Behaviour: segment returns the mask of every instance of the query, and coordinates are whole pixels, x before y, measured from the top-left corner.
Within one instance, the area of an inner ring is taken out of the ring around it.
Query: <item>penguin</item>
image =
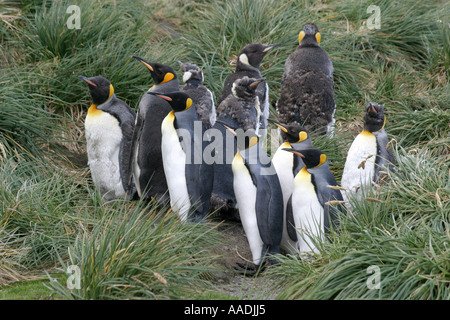
[[[305,165],[297,174],[294,179],[294,189],[290,199],[288,211],[291,210],[294,224],[290,223],[287,227],[291,229],[288,233],[292,241],[297,242],[298,249],[299,253],[319,252],[316,245],[318,240],[322,242],[332,229],[338,232],[339,222],[339,213],[345,214],[346,210],[341,192],[333,175],[330,170],[326,155],[320,150],[315,148],[302,150],[301,152],[287,148],[286,151],[292,152],[297,156],[301,157]]]
[[[144,93],[139,103],[133,139],[132,154],[132,171],[137,190],[139,197],[145,201],[149,201],[153,198],[163,201],[168,200],[167,192],[168,188],[164,172],[161,151],[161,125],[163,120],[172,109],[168,101],[146,93]],[[179,90],[179,81],[175,72],[170,66],[159,63],[149,62],[137,56],[132,56],[145,65],[148,69],[155,84],[146,92],[156,91],[163,94]]]
[[[163,94],[149,90],[148,94],[167,101],[170,105],[172,109],[164,119],[161,125],[161,131],[162,135],[161,146],[163,165],[169,191],[171,208],[176,212],[182,221],[203,222],[208,213],[213,181],[212,170],[212,166],[204,166],[202,159],[203,135],[202,124],[192,100],[186,92],[179,91],[170,93]],[[199,161],[197,157],[201,157]]]
[[[239,53],[234,73],[230,74],[225,80],[224,87],[218,99],[218,105],[228,97],[232,92],[233,84],[239,79],[244,77],[253,78],[262,78],[262,76],[259,68],[264,56],[274,48],[280,45],[279,43],[269,44],[251,43],[242,48]],[[260,125],[262,130],[267,127],[267,120],[269,116],[269,88],[266,82],[259,85],[256,91],[259,98],[261,111]]]
[[[305,165],[301,157],[296,156],[291,152],[285,150],[288,149],[292,149],[301,152],[301,150],[309,149],[313,148],[311,138],[307,130],[303,126],[296,124],[288,125],[279,123],[279,122],[272,119],[267,119],[272,123],[276,125],[281,131],[285,133],[286,139],[278,148],[272,158],[272,162],[276,170],[281,186],[283,195],[284,211],[283,234],[281,247],[285,252],[293,254],[297,251],[297,245],[296,240],[296,232],[287,226],[293,225],[292,207],[289,201],[290,198],[294,189],[294,179],[297,174]],[[289,232],[293,233],[290,235],[287,233]]]
[[[388,138],[385,128],[386,118],[384,114],[383,106],[373,102],[369,102],[366,106],[364,120],[364,130],[356,136],[349,149],[344,167],[343,174],[341,180],[341,186],[347,190],[342,194],[347,202],[349,194],[354,194],[359,198],[364,190],[372,187],[372,182],[379,184],[384,178],[386,170],[394,171],[395,159],[391,149],[387,150]]]
[[[277,103],[276,109],[278,113],[280,122],[287,124],[301,124],[311,133],[315,132],[322,135],[326,134],[333,135],[334,121],[334,115],[336,108],[334,97],[333,65],[326,51],[320,47],[321,36],[318,27],[312,23],[308,23],[303,26],[299,34],[299,44],[295,51],[288,57],[285,63],[285,69],[282,77],[280,97]],[[281,135],[284,139],[285,133],[281,132]]]
[[[217,109],[217,121],[221,121],[213,126],[217,133],[214,138],[220,141],[213,141],[222,147],[216,150],[214,168],[214,183],[211,202],[211,211],[218,211],[226,220],[239,220],[239,216],[236,209],[236,200],[233,188],[233,177],[231,165],[233,158],[236,153],[236,144],[234,136],[221,124],[223,123],[232,128],[240,128],[244,130],[252,129],[258,131],[259,125],[260,105],[258,96],[256,92],[257,88],[265,80],[261,78],[250,78],[246,76],[236,80],[233,84],[230,95],[224,100],[220,104]]]
[[[183,75],[182,78],[185,85],[179,91],[186,92],[193,101],[197,113],[206,129],[208,129],[215,125],[216,118],[216,110],[214,102],[214,97],[211,91],[203,84],[204,78],[202,70],[197,65],[190,63],[183,63],[179,62],[181,71]]]
[[[134,185],[132,181],[130,169],[132,139],[135,123],[136,116],[134,111],[123,101],[116,97],[113,86],[106,78],[99,76],[88,78],[84,76],[79,76],[79,78],[85,81],[88,85],[93,104],[89,107],[85,122],[85,133],[87,145],[87,149],[88,163],[94,184],[98,188],[103,199],[107,200],[118,199],[131,199],[134,192]]]
[[[234,177],[233,186],[241,220],[251,251],[253,264],[238,264],[235,269],[244,272],[248,275],[255,275],[267,264],[277,264],[276,259],[272,256],[280,253],[280,245],[282,237],[283,221],[283,199],[281,187],[277,174],[268,155],[262,149],[259,138],[254,129],[245,130],[239,129],[233,129],[225,126],[237,139],[237,151],[232,163],[232,172]]]

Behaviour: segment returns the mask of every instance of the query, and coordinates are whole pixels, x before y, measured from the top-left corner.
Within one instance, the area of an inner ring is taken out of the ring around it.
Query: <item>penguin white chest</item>
[[[165,174],[170,197],[170,203],[172,208],[178,215],[182,221],[186,221],[191,205],[187,185],[185,172],[186,162],[186,155],[181,146],[177,132],[174,125],[175,116],[173,112],[170,112],[163,121],[161,127],[162,139],[161,144],[161,148],[164,172]]]
[[[341,181],[341,186],[348,190],[342,194],[346,199],[346,193],[356,193],[364,186],[370,186],[372,181],[375,169],[375,161],[377,153],[377,144],[375,135],[367,131],[364,131],[358,135],[353,142],[349,150],[343,172],[343,175]]]
[[[250,174],[242,158],[239,153],[235,157],[232,163],[232,169],[234,178],[233,185],[240,217],[252,254],[252,259],[255,264],[259,264],[261,260],[261,254],[263,246],[263,242],[259,233],[256,211],[256,206],[257,188],[254,184]]]
[[[312,180],[311,174],[307,172],[306,168],[303,168],[296,176],[294,182],[294,190],[292,196],[292,204],[295,226],[299,234],[298,239],[298,247],[301,253],[302,252],[318,251],[315,245],[315,242],[321,239],[324,233],[323,220],[324,210],[318,199]]]
[[[283,217],[283,231],[282,236],[281,247],[286,251],[291,253],[295,253],[295,248],[297,245],[293,243],[288,234],[287,225],[287,221],[286,212],[288,205],[288,201],[291,196],[294,189],[294,176],[293,172],[294,158],[294,154],[281,149],[286,148],[291,148],[291,146],[288,142],[284,142],[277,150],[272,159],[272,163],[277,173],[282,191],[284,208]]]
[[[106,112],[101,112],[97,110],[94,115],[87,115],[85,122],[85,132],[87,147],[88,163],[94,183],[99,189],[102,195],[107,200],[125,196],[125,191],[122,184],[120,173],[120,164],[119,159],[120,145],[123,137],[119,122],[115,117]]]
[[[281,149],[291,147],[290,143],[284,142],[277,150],[272,159],[272,163],[277,173],[280,183],[282,189],[283,197],[285,208],[288,200],[291,195],[293,191],[294,185],[294,178],[293,169],[294,157],[293,153]]]

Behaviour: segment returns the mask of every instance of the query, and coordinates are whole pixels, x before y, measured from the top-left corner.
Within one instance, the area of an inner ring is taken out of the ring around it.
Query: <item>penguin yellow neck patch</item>
[[[371,132],[367,130],[364,130],[359,134],[365,136],[370,136],[368,137],[373,136],[374,136],[372,132],[371,134]]]
[[[89,107],[88,112],[88,116],[92,117],[101,115],[103,111],[99,109],[97,109],[98,104],[93,104]]]
[[[303,167],[298,173],[295,178],[294,181],[294,183],[305,182],[311,182],[311,174],[307,171],[306,167]]]

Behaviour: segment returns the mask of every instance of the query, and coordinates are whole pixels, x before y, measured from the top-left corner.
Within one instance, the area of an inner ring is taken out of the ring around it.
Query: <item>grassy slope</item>
[[[186,289],[210,272],[211,253],[189,251],[179,260],[172,260],[170,254],[153,261],[140,250],[150,242],[160,244],[155,252],[164,253],[164,242],[158,233],[145,233],[139,226],[139,208],[129,208],[124,204],[103,205],[93,189],[83,162],[84,150],[82,123],[88,98],[85,86],[77,78],[78,73],[89,76],[102,74],[112,81],[119,96],[135,108],[143,91],[152,84],[149,74],[130,57],[136,55],[172,65],[178,71],[177,60],[196,62],[204,71],[206,85],[218,96],[225,78],[232,70],[231,62],[244,44],[251,42],[278,43],[283,44],[265,58],[261,68],[270,86],[272,105],[278,97],[285,59],[295,49],[297,36],[302,23],[316,21],[322,33],[322,45],[329,53],[335,68],[337,135],[331,140],[315,139],[315,144],[327,153],[335,176],[340,180],[347,148],[362,126],[363,105],[368,101],[384,103],[387,115],[387,130],[394,143],[398,161],[398,170],[391,182],[370,196],[382,202],[359,201],[355,217],[343,217],[342,231],[332,244],[324,244],[324,254],[312,261],[286,256],[274,273],[267,275],[278,281],[281,299],[304,298],[320,299],[341,298],[412,298],[435,299],[449,298],[449,177],[449,78],[450,57],[449,4],[441,0],[419,6],[415,1],[378,1],[381,11],[382,29],[368,30],[365,23],[369,15],[365,10],[373,1],[333,1],[314,5],[292,1],[262,1],[229,0],[222,2],[169,0],[162,2],[151,1],[94,3],[90,1],[77,1],[82,11],[81,30],[68,30],[65,24],[67,2],[24,1],[23,11],[9,9],[0,22],[0,58],[3,67],[0,76],[0,162],[2,166],[0,221],[0,284],[21,280],[74,259],[90,270],[89,281],[96,290],[71,293],[53,282],[53,291],[67,297],[101,298],[128,297],[177,298],[195,294]],[[203,246],[217,240],[218,234],[203,230],[205,240],[195,238],[196,229],[187,230],[170,221],[160,225],[160,232],[173,232],[166,238],[174,252],[184,247],[179,237],[189,237]],[[366,284],[367,266],[380,266],[382,290],[369,290]],[[168,291],[160,289],[165,281],[171,283],[184,271],[186,282]],[[103,254],[94,260],[87,259],[93,249],[79,240],[91,240]],[[129,234],[142,237],[142,244],[123,246]],[[192,255],[201,256],[200,262],[189,263],[188,270],[180,271],[183,259],[190,261]],[[100,279],[95,273],[96,268],[111,274]],[[143,259],[150,262],[139,270],[135,264]],[[117,256],[122,263],[109,264],[108,258]],[[112,237],[122,245],[108,247]],[[97,226],[109,226],[115,234]],[[110,216],[118,218],[112,226]],[[120,219],[124,214],[130,221]],[[72,249],[70,258],[66,247]]]

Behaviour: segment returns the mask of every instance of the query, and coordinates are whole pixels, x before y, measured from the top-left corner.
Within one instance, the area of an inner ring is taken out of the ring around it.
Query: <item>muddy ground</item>
[[[215,249],[217,254],[221,255],[219,262],[219,270],[214,276],[213,282],[217,286],[212,290],[225,295],[229,295],[235,298],[242,299],[275,299],[277,292],[274,288],[274,281],[264,276],[264,272],[257,276],[252,276],[244,275],[234,269],[237,263],[244,263],[251,262],[252,256],[243,227],[239,221],[233,221],[217,219],[213,219],[209,222],[217,225],[217,229],[220,233],[225,235],[225,240],[222,245]]]

